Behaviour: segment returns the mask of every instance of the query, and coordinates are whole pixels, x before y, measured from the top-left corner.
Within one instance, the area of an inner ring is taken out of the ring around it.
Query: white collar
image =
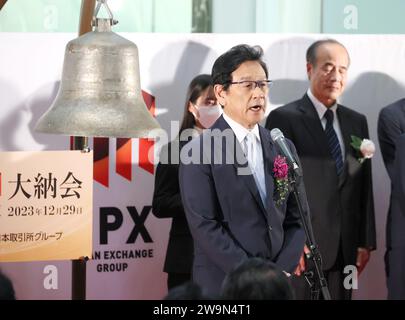
[[[224,110],[223,115],[223,117],[225,121],[226,121],[233,131],[239,142],[240,143],[242,143],[248,133],[252,133],[255,135],[259,142],[261,141],[260,138],[259,127],[257,123],[251,130],[247,129],[237,122],[235,121],[227,115]]]
[[[307,94],[309,98],[313,104],[317,112],[320,119],[323,119],[325,112],[329,109],[333,111],[334,115],[336,115],[337,105],[336,101],[335,104],[332,106],[328,108],[314,96],[310,88],[307,90]]]

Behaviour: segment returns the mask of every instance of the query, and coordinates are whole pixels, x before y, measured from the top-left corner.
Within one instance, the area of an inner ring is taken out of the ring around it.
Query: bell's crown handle
[[[110,25],[115,25],[119,22],[118,21],[113,19],[113,15],[107,3],[107,0],[97,0],[97,4],[95,9],[92,21],[92,26],[98,27],[98,21],[102,19],[97,18],[97,16],[100,10],[102,5],[104,5],[109,17]]]

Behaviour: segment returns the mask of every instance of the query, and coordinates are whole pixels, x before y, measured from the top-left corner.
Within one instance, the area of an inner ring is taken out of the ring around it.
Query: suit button
[[[272,226],[269,226],[269,230],[271,231],[272,230]]]

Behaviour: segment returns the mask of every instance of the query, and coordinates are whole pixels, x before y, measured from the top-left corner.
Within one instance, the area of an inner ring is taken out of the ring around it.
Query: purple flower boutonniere
[[[274,161],[273,170],[273,175],[275,183],[275,189],[277,193],[275,201],[277,206],[281,206],[286,199],[287,195],[289,191],[288,170],[289,170],[288,165],[286,161],[286,158],[279,155],[277,155]]]

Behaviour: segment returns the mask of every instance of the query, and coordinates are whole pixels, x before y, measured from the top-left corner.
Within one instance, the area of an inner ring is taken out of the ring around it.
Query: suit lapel
[[[330,153],[328,149],[328,145],[324,131],[318,114],[307,94],[305,94],[301,101],[299,108],[304,115],[302,118],[303,119],[303,123],[307,130],[311,135],[314,143],[318,146],[319,153],[323,156],[330,157]]]
[[[247,160],[243,153],[241,146],[235,135],[232,131],[233,136],[234,146],[229,147],[229,145],[224,148],[224,141],[220,144],[216,144],[214,152],[222,152],[222,160],[224,164],[227,159],[233,159],[233,164],[235,168],[235,174],[239,175],[239,176],[258,204],[263,211],[266,212],[265,208],[261,199],[260,194],[252,173],[247,163]],[[223,132],[224,130],[231,129],[227,122],[223,118],[223,116],[221,116],[212,129],[218,128]]]

